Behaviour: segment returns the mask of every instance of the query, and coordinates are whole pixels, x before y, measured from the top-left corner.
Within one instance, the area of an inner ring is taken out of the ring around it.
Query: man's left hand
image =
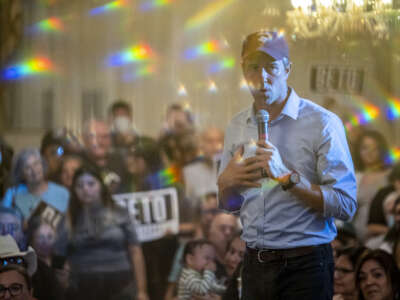
[[[277,148],[273,144],[268,141],[258,141],[257,144],[258,147],[256,151],[256,158],[260,161],[257,163],[259,167],[264,169],[270,178],[275,179],[282,178],[291,171],[286,167],[282,161],[280,154]],[[262,177],[261,172],[260,173],[260,177]]]

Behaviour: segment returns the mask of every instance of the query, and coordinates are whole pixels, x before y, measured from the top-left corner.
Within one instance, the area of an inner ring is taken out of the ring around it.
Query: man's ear
[[[285,66],[285,70],[287,77],[290,75],[292,68],[292,62],[290,62],[286,65],[288,66]]]

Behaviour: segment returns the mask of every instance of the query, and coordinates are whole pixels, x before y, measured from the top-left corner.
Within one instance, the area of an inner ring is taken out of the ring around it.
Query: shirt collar
[[[281,114],[279,115],[286,115],[291,118],[295,120],[297,119],[299,112],[300,98],[292,88],[289,88],[289,92],[290,94],[285,105],[282,110]],[[246,121],[247,124],[252,123],[256,124],[256,118],[255,114],[254,103],[248,110],[247,114]]]

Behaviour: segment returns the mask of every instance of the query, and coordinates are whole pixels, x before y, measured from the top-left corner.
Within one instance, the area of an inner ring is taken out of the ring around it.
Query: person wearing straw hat
[[[37,260],[36,255],[33,249],[29,246],[27,251],[20,251],[17,244],[10,234],[6,236],[0,236],[0,299],[30,300],[34,299],[32,295],[33,290],[32,287],[31,277],[35,272],[37,268]]]

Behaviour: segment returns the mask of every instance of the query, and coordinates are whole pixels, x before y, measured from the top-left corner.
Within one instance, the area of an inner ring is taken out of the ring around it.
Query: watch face
[[[294,184],[298,184],[300,181],[300,177],[298,173],[294,173],[294,171],[290,176],[290,182]]]

